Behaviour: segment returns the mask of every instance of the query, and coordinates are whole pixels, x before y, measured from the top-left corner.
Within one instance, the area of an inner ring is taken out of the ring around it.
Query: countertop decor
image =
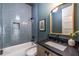
[[[75,32],[70,33],[70,37],[71,37],[68,41],[69,46],[75,46],[75,40],[77,37],[77,33],[78,35],[79,31],[75,31]]]

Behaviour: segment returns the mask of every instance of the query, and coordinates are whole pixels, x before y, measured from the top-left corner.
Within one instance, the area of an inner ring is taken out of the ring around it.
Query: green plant
[[[75,39],[76,38],[78,33],[79,33],[79,31],[75,31],[75,32],[70,33],[70,37],[73,39]]]

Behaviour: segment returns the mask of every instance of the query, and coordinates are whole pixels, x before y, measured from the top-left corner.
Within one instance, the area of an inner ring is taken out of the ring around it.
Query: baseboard
[[[3,50],[0,50],[0,55],[3,54]]]

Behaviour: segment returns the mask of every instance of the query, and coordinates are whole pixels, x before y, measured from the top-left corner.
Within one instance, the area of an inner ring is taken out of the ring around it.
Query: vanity
[[[67,44],[67,39],[66,40],[64,39],[63,41],[62,38],[59,38],[61,40],[57,41],[56,39],[52,39],[56,37],[51,37],[52,38],[46,39],[47,40],[39,41],[39,42],[37,42],[37,54],[38,56],[78,56],[79,55],[79,52],[76,46],[72,47]],[[58,38],[57,39],[58,39]]]
[[[41,55],[41,56],[59,56],[60,54],[58,54],[56,52],[54,52],[54,50],[52,51],[50,49],[44,47],[44,46],[42,46],[40,44],[38,44],[38,55]],[[56,48],[56,47],[59,48],[60,50],[63,50],[63,48],[62,49],[60,49],[61,48],[61,46],[63,47],[62,45],[55,43],[51,41],[48,41],[45,44],[48,45],[49,47]],[[51,45],[54,44],[54,45]],[[55,46],[55,45],[57,45]],[[58,47],[58,46],[60,46]]]
[[[38,48],[37,52],[38,50],[37,55],[40,56],[56,56],[58,55],[48,49],[40,45],[39,44],[37,48]]]

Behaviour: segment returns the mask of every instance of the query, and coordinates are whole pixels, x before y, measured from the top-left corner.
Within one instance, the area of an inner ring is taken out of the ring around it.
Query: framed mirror
[[[51,11],[50,16],[50,34],[55,34],[68,35],[72,32],[74,32],[74,4],[69,3],[66,3],[62,4],[56,7]]]

